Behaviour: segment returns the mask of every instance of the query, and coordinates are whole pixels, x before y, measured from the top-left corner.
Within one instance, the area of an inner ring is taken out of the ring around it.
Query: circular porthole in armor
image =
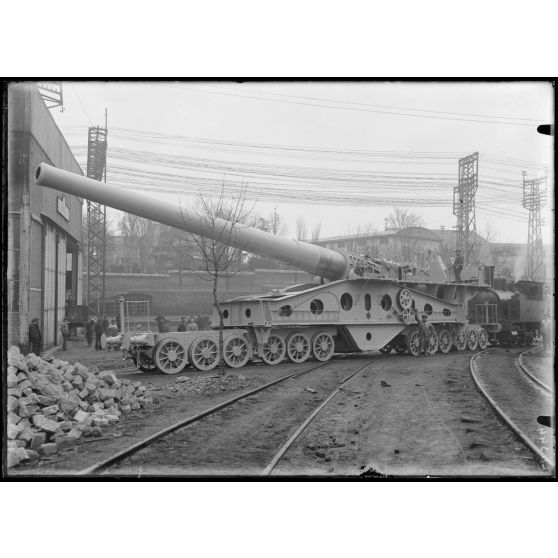
[[[371,297],[369,293],[365,294],[365,310],[368,311],[371,309]]]
[[[292,314],[292,307],[288,305],[287,305],[280,307],[279,314],[282,317],[290,317]]]
[[[315,299],[311,301],[310,305],[310,309],[312,313],[318,315],[322,313],[324,308],[323,302],[319,299]]]
[[[424,307],[424,313],[429,316],[431,315],[433,310],[431,305],[427,303]]]
[[[445,308],[444,308],[442,313],[443,313],[444,316],[449,317],[451,315],[451,311],[449,309]]]
[[[382,297],[381,302],[381,306],[384,311],[389,311],[392,307],[392,301],[391,297],[387,294],[386,294]]]
[[[229,316],[229,312],[226,308],[223,312],[223,316],[226,320]]]
[[[344,293],[341,297],[340,301],[342,309],[346,311],[352,310],[351,309],[353,305],[353,301],[352,296],[348,293]]]
[[[367,332],[366,335],[366,339],[367,341],[371,341],[372,337],[372,334],[369,332]]]
[[[251,315],[251,312],[250,308],[247,308],[245,311],[245,315],[248,319]]]

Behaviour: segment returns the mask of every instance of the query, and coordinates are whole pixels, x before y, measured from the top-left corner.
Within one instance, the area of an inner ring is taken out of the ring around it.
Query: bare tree
[[[250,210],[245,209],[246,195],[245,186],[237,197],[227,199],[225,195],[224,183],[218,198],[208,198],[201,195],[197,198],[196,211],[202,222],[202,229],[199,236],[190,235],[201,256],[200,265],[205,274],[200,276],[204,278],[208,277],[212,284],[213,301],[219,317],[219,339],[218,343],[219,359],[219,375],[225,376],[223,336],[224,324],[224,318],[218,297],[219,280],[230,275],[231,271],[245,258],[245,253],[231,246],[231,242],[239,225],[245,224],[250,218]]]
[[[319,240],[321,229],[322,224],[320,220],[314,227],[313,227],[311,235],[311,241],[314,243],[318,242]]]
[[[296,225],[296,236],[297,240],[304,240],[306,237],[307,232],[306,231],[306,224],[303,218],[299,217],[297,220]]]
[[[125,213],[120,222],[120,229],[127,245],[128,252],[138,260],[139,268],[142,273],[146,273],[148,268],[149,260],[154,244],[154,238],[155,224],[153,221],[131,214]]]
[[[418,240],[405,233],[405,230],[414,227],[424,227],[424,221],[421,216],[411,210],[399,208],[394,208],[394,212],[387,217],[387,228],[400,232],[399,241],[401,249],[401,255],[406,261],[423,264],[424,254],[418,252]]]

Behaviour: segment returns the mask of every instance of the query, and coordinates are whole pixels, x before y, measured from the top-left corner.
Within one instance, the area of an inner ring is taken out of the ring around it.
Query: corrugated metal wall
[[[66,285],[66,267],[67,263],[66,250],[66,236],[58,235],[58,255],[57,262],[58,266],[57,273],[57,328],[58,330],[65,315]]]
[[[44,272],[43,303],[43,344],[48,345],[54,343],[55,339],[55,323],[56,303],[55,299],[56,279],[56,234],[53,227],[47,224],[44,228]]]

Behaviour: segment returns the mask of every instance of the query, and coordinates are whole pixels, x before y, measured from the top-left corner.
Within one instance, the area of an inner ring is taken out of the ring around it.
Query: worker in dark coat
[[[29,327],[29,340],[30,352],[35,354],[35,355],[39,356],[42,348],[42,335],[40,330],[38,318],[33,318]]]
[[[89,319],[86,324],[85,327],[85,334],[88,345],[88,347],[91,347],[93,342],[95,323],[93,319]]]
[[[165,319],[167,318],[163,318],[160,322],[159,320],[159,332],[162,333],[166,333],[170,331],[170,329],[169,322]]]
[[[101,338],[104,331],[104,327],[103,322],[99,317],[96,322],[94,327],[95,335],[95,349],[100,351],[101,347]]]
[[[155,320],[157,324],[159,332],[161,332],[161,327],[164,323],[166,320],[165,316],[161,314],[160,314],[155,317]]]
[[[111,325],[111,321],[108,315],[109,314],[104,314],[103,319],[103,331],[108,337],[108,331]]]
[[[464,260],[461,254],[461,250],[457,249],[455,252],[455,256],[453,264],[453,269],[456,283],[461,283],[461,273],[463,269]]]
[[[419,339],[419,356],[428,357],[428,348],[430,343],[431,325],[427,323],[427,315],[423,314],[421,319],[419,319],[418,314],[415,309],[415,319],[418,323]]]
[[[183,332],[187,331],[187,326],[186,319],[185,317],[181,317],[181,321],[178,326],[177,331],[179,332]]]

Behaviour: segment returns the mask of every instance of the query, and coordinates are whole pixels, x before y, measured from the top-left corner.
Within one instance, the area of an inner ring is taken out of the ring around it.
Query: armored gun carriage
[[[206,226],[203,218],[171,203],[105,184],[41,163],[36,172],[37,184],[78,196],[195,234],[219,240],[226,237],[230,245],[241,250],[277,259],[306,271],[316,278],[316,283],[297,285],[265,294],[240,297],[220,303],[224,324],[223,357],[228,367],[239,368],[252,359],[259,359],[272,366],[286,359],[299,364],[310,358],[327,362],[333,354],[380,350],[384,352],[394,351],[418,355],[419,337],[415,319],[417,313],[426,313],[432,326],[428,350],[430,354],[487,347],[488,335],[482,324],[470,324],[467,316],[469,300],[481,292],[491,292],[490,286],[479,279],[459,284],[451,283],[441,257],[432,250],[428,269],[423,270],[407,265],[362,255],[328,249],[305,242],[283,238],[246,226],[219,221],[211,227]],[[122,346],[141,369],[156,368],[167,374],[178,373],[190,364],[200,370],[211,370],[219,364],[218,330],[209,331],[156,333],[152,332],[126,332]],[[215,310],[213,323],[220,321]]]

